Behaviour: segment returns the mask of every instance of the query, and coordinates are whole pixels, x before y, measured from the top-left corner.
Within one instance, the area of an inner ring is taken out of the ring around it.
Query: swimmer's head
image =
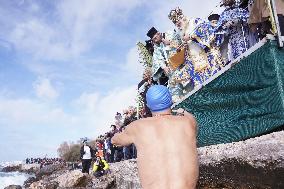
[[[148,90],[146,94],[146,99],[148,108],[152,111],[150,112],[161,112],[166,110],[170,108],[173,103],[172,102],[172,97],[167,87],[166,87],[162,85],[152,85]]]

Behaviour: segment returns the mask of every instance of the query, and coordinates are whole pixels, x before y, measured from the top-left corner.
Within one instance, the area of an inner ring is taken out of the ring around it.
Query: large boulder
[[[21,189],[23,188],[19,185],[10,185],[4,188],[5,189]]]
[[[64,173],[66,174],[61,175],[53,180],[57,182],[59,183],[59,187],[65,188],[76,187],[86,187],[89,181],[89,176],[85,174],[78,170],[73,170],[75,171],[71,171]]]
[[[4,166],[2,170],[0,171],[5,172],[15,172],[17,171],[26,173],[31,174],[33,174],[40,170],[40,165],[38,164],[17,164],[15,165],[9,165],[5,167]]]
[[[8,165],[10,166],[3,167],[1,171],[2,172],[14,172],[22,170],[21,169],[21,165]]]
[[[216,145],[200,148],[198,149],[200,166],[200,176],[198,184],[199,188],[256,188],[260,189],[265,188],[284,188],[284,145],[283,141],[284,137],[284,131],[273,133],[259,137],[249,139],[245,141]]]

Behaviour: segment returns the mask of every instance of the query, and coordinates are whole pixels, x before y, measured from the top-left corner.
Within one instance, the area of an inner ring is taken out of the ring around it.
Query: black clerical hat
[[[211,14],[208,18],[209,21],[218,20],[219,20],[220,15],[216,14]]]
[[[158,31],[153,27],[147,32],[147,36],[151,38],[152,39],[157,32],[158,34]]]

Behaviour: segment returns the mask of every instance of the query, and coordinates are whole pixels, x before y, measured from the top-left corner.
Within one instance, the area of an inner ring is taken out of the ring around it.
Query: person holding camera
[[[97,178],[102,176],[106,174],[109,169],[109,166],[107,162],[99,156],[98,155],[95,164],[94,162],[93,169],[93,175]]]

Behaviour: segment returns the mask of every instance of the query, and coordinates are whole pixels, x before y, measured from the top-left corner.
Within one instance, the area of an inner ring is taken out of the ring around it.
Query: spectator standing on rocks
[[[80,154],[82,161],[82,173],[88,173],[89,175],[89,170],[91,165],[92,157],[94,157],[95,152],[92,148],[92,147],[89,146],[86,139],[83,141],[83,145],[80,150]]]
[[[195,188],[198,177],[198,163],[196,141],[196,122],[194,117],[189,113],[182,109],[177,110],[178,115],[172,115],[171,109],[172,99],[168,89],[164,86],[158,85],[151,86],[146,94],[147,104],[152,113],[153,117],[143,118],[129,124],[124,131],[116,134],[112,139],[112,143],[116,145],[126,146],[132,143],[134,143],[137,148],[138,157],[137,160],[139,177],[143,188],[185,189]]]

